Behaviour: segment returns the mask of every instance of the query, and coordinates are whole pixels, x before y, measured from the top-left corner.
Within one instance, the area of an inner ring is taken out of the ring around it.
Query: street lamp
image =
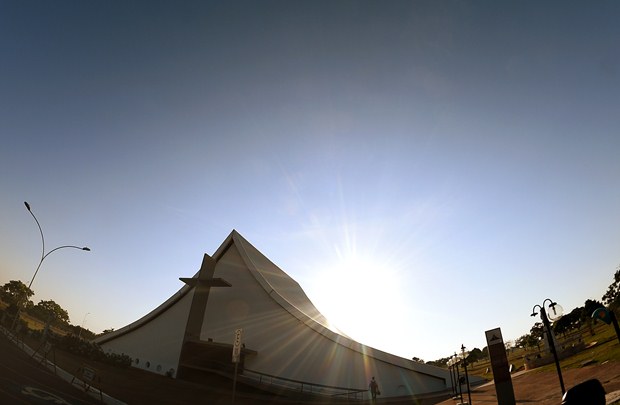
[[[562,317],[562,306],[548,298],[543,301],[542,305],[534,305],[531,316],[533,317],[537,315],[536,308],[540,308],[540,316],[547,333],[547,337],[551,353],[553,354],[554,359],[558,375],[562,393],[564,396],[565,388],[558,356],[549,319],[555,321]],[[548,300],[549,302],[548,308],[552,311],[549,315],[545,309],[545,304]]]
[[[27,209],[34,219],[37,225],[40,232],[41,237],[42,247],[41,257],[34,274],[28,285],[28,289],[30,289],[39,270],[44,260],[52,253],[58,250],[66,248],[70,248],[77,249],[85,251],[90,251],[90,248],[86,247],[82,247],[71,245],[65,245],[57,247],[45,253],[45,242],[44,237],[41,226],[38,220],[32,211],[30,206],[28,202],[23,202]],[[19,317],[21,308],[19,307],[11,329],[13,329]]]
[[[461,379],[459,374],[458,365],[458,356],[456,352],[454,354],[454,367],[456,371],[456,378],[458,385],[458,390],[457,394],[460,400],[462,401],[463,397],[462,396],[462,390]]]
[[[453,361],[452,357],[450,357],[447,362],[448,370],[450,375],[451,385],[451,389],[454,397],[455,395],[456,397],[456,386],[455,379],[453,373]]]
[[[467,358],[464,344],[462,344],[461,348],[462,354],[462,358],[463,366],[465,374],[465,378],[467,387],[468,397],[468,404],[470,405],[472,404],[471,397],[470,386],[468,377],[467,364]]]
[[[80,339],[82,330],[86,320],[86,318],[90,313],[91,312],[87,312],[84,317],[79,329],[78,338],[79,339]]]
[[[42,251],[40,260],[35,272],[28,286],[28,290],[31,287],[44,259],[48,256],[55,251],[65,248],[72,248],[86,251],[90,251],[90,248],[86,247],[82,247],[71,245],[65,245],[57,247],[46,253],[45,252],[45,242],[43,233],[40,224],[38,220],[32,211],[30,206],[28,202],[24,202],[24,204],[34,219],[39,229],[41,237],[42,245]]]

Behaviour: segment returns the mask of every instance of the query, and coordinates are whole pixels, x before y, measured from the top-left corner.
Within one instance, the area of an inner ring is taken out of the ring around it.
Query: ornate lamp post
[[[43,233],[40,224],[38,220],[32,211],[30,206],[28,202],[24,202],[24,204],[34,219],[37,225],[40,232],[41,237],[42,247],[41,257],[38,264],[34,274],[28,285],[28,289],[30,289],[43,262],[50,254],[58,250],[66,248],[72,248],[81,250],[86,251],[90,251],[90,248],[86,247],[82,247],[71,245],[65,245],[57,247],[45,253],[45,242]],[[21,308],[18,308],[18,310],[11,329],[13,329],[18,319],[20,314]]]
[[[463,343],[461,347],[462,355],[462,364],[464,369],[467,388],[468,398],[468,404],[470,405],[472,404],[471,397],[470,387],[468,378],[467,363],[467,358],[464,345]]]
[[[542,305],[534,305],[531,316],[535,316],[539,314],[536,311],[537,306],[540,310],[540,317],[546,329],[548,342],[550,350],[553,355],[559,379],[562,395],[565,393],[565,388],[561,371],[561,369],[552,331],[549,318],[553,321],[559,319],[562,315],[562,307],[555,302],[548,298],[543,301]],[[550,309],[552,313],[548,314],[545,308],[545,303],[549,301],[548,309]]]
[[[448,369],[450,376],[451,384],[451,388],[453,396],[457,395],[456,394],[456,384],[453,371],[453,360],[451,356],[450,358],[447,362]]]
[[[458,389],[456,394],[459,398],[462,402],[462,388],[461,381],[458,368],[458,356],[456,352],[454,354],[454,367],[456,371],[456,378]]]

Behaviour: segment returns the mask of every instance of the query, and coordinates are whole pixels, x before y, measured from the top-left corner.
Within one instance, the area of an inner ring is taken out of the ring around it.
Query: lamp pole
[[[34,274],[27,287],[29,289],[30,289],[43,262],[50,254],[58,250],[66,248],[70,248],[77,249],[85,251],[90,251],[90,248],[86,247],[82,247],[71,245],[65,245],[57,247],[45,253],[45,242],[43,232],[40,224],[38,220],[32,211],[30,206],[28,202],[23,202],[27,209],[34,219],[37,225],[40,232],[41,239],[42,245],[41,257],[38,264]],[[15,318],[11,329],[13,329],[19,317],[21,309],[21,304],[18,308],[17,313]]]
[[[451,381],[451,389],[453,394],[455,394],[455,390],[456,386],[454,381],[453,370],[453,363],[451,358],[450,358],[447,363]]]
[[[462,390],[461,381],[458,368],[458,358],[456,353],[455,351],[454,358],[455,366],[457,382],[458,384],[458,392],[457,394],[460,400],[462,401],[463,397],[462,394]]]
[[[542,305],[534,305],[531,316],[537,316],[536,310],[537,306],[540,310],[540,316],[543,323],[546,329],[548,342],[551,352],[554,358],[560,384],[562,395],[563,396],[565,392],[565,388],[562,375],[559,359],[555,345],[553,334],[548,316],[544,306],[547,301],[549,301],[549,308],[553,309],[554,315],[554,319],[558,319],[561,315],[561,307],[555,302],[548,298],[543,301]],[[555,308],[558,306],[559,310]]]
[[[23,202],[27,209],[34,219],[39,229],[42,243],[42,251],[40,260],[33,276],[28,286],[29,290],[33,283],[36,276],[43,262],[47,256],[56,251],[60,249],[67,248],[72,248],[86,251],[90,251],[90,248],[86,247],[82,247],[71,245],[65,245],[57,247],[53,249],[46,253],[45,252],[45,242],[43,233],[40,224],[38,220],[32,211],[30,206],[27,202]]]
[[[82,330],[86,320],[86,318],[90,313],[91,312],[87,312],[84,317],[81,325],[80,326],[79,332],[78,335],[78,339],[80,339]]]
[[[465,347],[463,343],[461,347],[462,354],[463,368],[464,368],[468,397],[468,404],[470,405],[472,404],[471,397],[470,387],[468,378],[467,363],[465,352]]]

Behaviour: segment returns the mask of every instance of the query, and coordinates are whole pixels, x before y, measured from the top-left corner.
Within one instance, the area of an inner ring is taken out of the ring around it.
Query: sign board
[[[516,404],[509,366],[504,343],[500,328],[496,328],[485,332],[488,350],[494,377],[494,383],[497,395],[498,405],[514,405]]]
[[[605,308],[598,308],[592,313],[592,318],[596,319],[601,320],[607,324],[611,324],[612,320],[611,319],[610,312]]]
[[[501,329],[500,328],[496,328],[485,332],[487,343],[489,347],[492,345],[500,344],[504,346],[503,338],[501,333]]]
[[[97,372],[93,369],[85,366],[82,370],[82,378],[90,383],[94,382],[97,374]]]
[[[84,365],[78,370],[77,374],[81,375],[82,380],[81,383],[83,386],[85,392],[89,391],[92,388],[99,392],[100,400],[103,401],[102,391],[93,384],[98,383],[99,387],[101,384],[101,379],[96,369]],[[71,381],[71,385],[77,377],[75,375]]]
[[[239,363],[240,359],[241,349],[241,347],[242,329],[236,329],[235,332],[234,343],[233,341],[232,362],[234,363]]]

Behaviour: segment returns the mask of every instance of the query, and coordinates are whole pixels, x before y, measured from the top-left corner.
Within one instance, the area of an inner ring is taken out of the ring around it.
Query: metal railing
[[[334,386],[322,384],[312,383],[272,375],[252,370],[245,368],[240,377],[246,380],[250,380],[256,383],[260,386],[265,386],[295,392],[302,395],[316,395],[334,397],[338,397],[349,400],[362,400],[366,399],[367,392],[366,388],[361,389],[355,388]]]

